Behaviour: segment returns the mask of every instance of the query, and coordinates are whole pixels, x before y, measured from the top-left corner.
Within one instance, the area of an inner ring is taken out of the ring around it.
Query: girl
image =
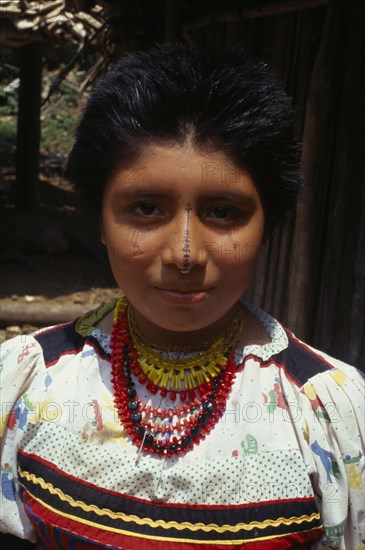
[[[3,452],[1,462],[3,485],[2,530],[37,542],[37,548],[195,549],[244,548],[250,550],[295,548],[358,549],[364,544],[363,478],[364,458],[362,380],[358,370],[307,346],[268,314],[241,300],[254,275],[256,262],[263,243],[294,208],[300,186],[298,150],[294,137],[292,115],[287,97],[269,75],[264,65],[238,48],[222,53],[196,51],[180,44],[166,44],[132,54],[119,61],[91,95],[78,128],[67,172],[99,227],[122,299],[99,307],[78,320],[9,341],[3,345]]]

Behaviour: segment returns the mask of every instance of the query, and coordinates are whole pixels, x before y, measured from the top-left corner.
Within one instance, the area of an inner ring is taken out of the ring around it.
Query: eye
[[[161,215],[161,210],[156,207],[153,203],[145,202],[146,203],[141,203],[133,207],[133,212],[140,216],[150,217],[152,216]]]
[[[218,220],[231,221],[239,217],[239,211],[231,207],[222,205],[220,205],[216,207],[209,211],[208,216],[210,218]]]

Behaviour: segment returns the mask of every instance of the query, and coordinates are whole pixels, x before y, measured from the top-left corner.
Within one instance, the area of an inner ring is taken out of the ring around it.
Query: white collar
[[[271,342],[259,345],[255,344],[243,346],[236,349],[236,363],[241,364],[246,356],[253,355],[264,361],[268,360],[272,356],[287,348],[288,344],[288,337],[284,329],[280,323],[270,315],[255,305],[249,304],[242,302],[245,307],[250,311],[259,319],[270,338]],[[92,331],[91,335],[97,339],[103,349],[107,354],[111,354],[110,342],[111,336],[99,327]]]
[[[269,359],[274,355],[287,348],[289,343],[287,335],[282,325],[274,318],[266,312],[255,305],[242,302],[244,306],[256,316],[260,321],[271,340],[269,343],[263,344],[254,344],[238,347],[236,351],[236,363],[238,364],[242,363],[245,357],[253,355],[265,361]]]

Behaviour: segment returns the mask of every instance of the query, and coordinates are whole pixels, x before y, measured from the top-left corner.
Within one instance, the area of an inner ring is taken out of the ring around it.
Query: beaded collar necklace
[[[208,377],[209,369],[204,371],[206,376],[202,384],[192,375],[187,387],[180,390],[165,383],[160,386],[150,380],[145,385],[154,395],[160,390],[162,401],[167,395],[172,402],[179,396],[179,404],[169,409],[149,406],[138,397],[133,376],[138,376],[141,383],[145,383],[148,376],[142,367],[144,359],[134,345],[128,321],[129,302],[124,297],[116,304],[111,342],[112,378],[114,393],[114,399],[119,418],[133,442],[139,447],[139,451],[160,456],[178,455],[189,451],[209,434],[225,410],[226,402],[235,378],[236,366],[232,341],[230,346],[222,355],[223,359],[217,369],[208,364],[212,374]],[[240,320],[238,324],[240,331],[242,325]],[[171,372],[176,365],[171,364]],[[235,336],[239,338],[237,329]]]
[[[238,305],[236,314],[225,329],[225,335],[215,340],[210,339],[202,344],[209,347],[203,351],[188,354],[187,348],[161,348],[157,351],[155,345],[146,339],[139,329],[130,306],[127,307],[128,330],[133,341],[133,345],[139,356],[137,369],[132,369],[135,375],[139,377],[141,383],[147,382],[147,389],[153,393],[159,392],[164,398],[168,393],[173,402],[178,394],[184,401],[187,393],[191,399],[195,398],[197,391],[218,375],[227,362],[227,354],[235,342],[241,337],[243,325],[242,306]]]

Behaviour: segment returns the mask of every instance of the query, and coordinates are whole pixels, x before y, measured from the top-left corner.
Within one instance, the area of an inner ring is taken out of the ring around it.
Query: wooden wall
[[[365,47],[365,10],[362,0],[332,0],[313,8],[275,15],[243,17],[240,22],[228,16],[200,27],[196,24],[190,38],[197,46],[212,45],[224,48],[238,42],[267,61],[272,71],[293,98],[297,113],[298,133],[303,144],[302,153],[305,184],[296,216],[283,231],[277,234],[263,252],[255,281],[246,298],[270,312],[310,344],[365,370],[365,215],[364,146],[365,100],[363,70]]]

